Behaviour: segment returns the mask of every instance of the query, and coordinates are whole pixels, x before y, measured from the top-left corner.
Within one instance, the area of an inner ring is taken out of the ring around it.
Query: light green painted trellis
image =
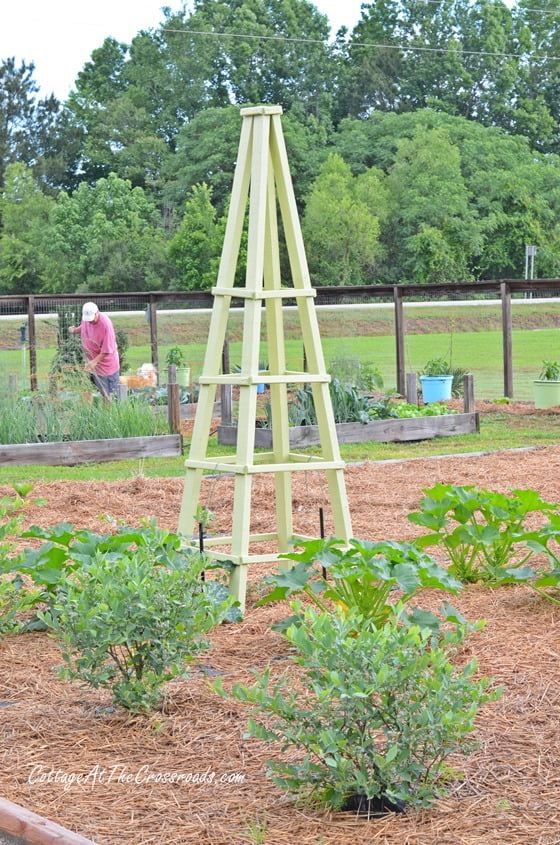
[[[239,150],[214,300],[190,452],[186,464],[185,485],[179,520],[179,532],[188,537],[192,536],[203,471],[235,474],[231,536],[208,538],[204,548],[213,559],[233,561],[235,565],[229,591],[244,605],[248,565],[277,559],[280,553],[289,551],[295,541],[310,538],[294,534],[292,514],[292,473],[319,469],[326,474],[336,537],[346,542],[351,538],[351,521],[328,384],[330,379],[325,367],[309,275],[281,125],[281,106],[261,106],[241,110],[242,122]],[[289,452],[288,385],[311,384],[321,439],[322,456],[309,457]],[[207,448],[217,387],[224,384],[240,386],[236,455],[207,458]],[[274,474],[276,530],[269,533],[251,534],[251,493],[254,476],[260,473]],[[221,356],[226,334],[232,296],[244,299],[241,373],[221,374]],[[307,365],[306,373],[286,370],[283,300],[287,298],[296,301]],[[273,439],[271,452],[255,453],[254,442],[257,402],[257,383],[269,382]],[[246,283],[244,288],[234,288],[234,280],[247,204],[249,209]],[[281,285],[277,208],[280,212],[290,264],[291,286]],[[263,315],[268,347],[268,370],[265,377],[259,373],[259,352]],[[259,553],[264,543],[276,551]],[[217,546],[230,552],[216,550]]]

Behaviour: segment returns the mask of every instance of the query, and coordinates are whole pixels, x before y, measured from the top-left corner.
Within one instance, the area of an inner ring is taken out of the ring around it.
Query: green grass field
[[[429,358],[448,356],[452,344],[452,365],[466,369],[474,374],[476,397],[496,400],[504,395],[502,338],[501,331],[482,330],[476,332],[454,333],[452,337],[445,333],[407,335],[405,364],[408,372],[419,372]],[[560,359],[560,332],[554,328],[515,330],[513,342],[514,398],[529,401],[532,397],[532,380],[537,378],[544,359]],[[328,366],[336,358],[353,358],[378,366],[388,391],[396,386],[395,356],[395,340],[393,335],[354,336],[342,334],[336,337],[322,336],[323,353]],[[6,386],[10,375],[15,376],[20,386],[23,382],[27,386],[27,371],[23,366],[21,350],[3,350],[0,354],[2,361],[0,384]],[[201,372],[206,346],[202,341],[181,344],[195,381]],[[286,356],[288,367],[295,370],[301,369],[303,360],[303,344],[301,339],[288,338],[286,342]],[[128,358],[132,372],[151,359],[151,348],[147,343],[129,347]],[[54,348],[39,348],[37,356],[39,385],[46,386]],[[230,342],[230,361],[233,366],[241,361],[241,340]],[[161,371],[163,365],[162,381],[165,381],[165,356],[169,346],[161,346],[158,351]],[[261,359],[267,360],[266,343],[262,342]]]

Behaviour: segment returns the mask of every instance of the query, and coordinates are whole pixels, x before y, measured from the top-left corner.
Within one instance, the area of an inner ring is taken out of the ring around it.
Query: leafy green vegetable
[[[365,626],[379,627],[395,616],[405,617],[403,610],[406,603],[425,588],[435,588],[454,593],[461,589],[461,583],[414,544],[391,541],[376,542],[352,539],[347,547],[338,539],[318,540],[301,542],[301,550],[280,557],[297,562],[289,569],[282,569],[265,580],[272,586],[271,592],[259,601],[259,605],[291,598],[301,593],[322,611],[332,612],[338,607],[348,612],[357,611],[363,616]],[[425,610],[425,625],[437,629],[440,619]],[[294,621],[292,617],[275,626],[283,630]],[[328,580],[318,576],[318,564],[326,570]],[[389,600],[393,592],[397,590],[394,601]]]
[[[534,514],[547,515],[558,506],[543,500],[536,491],[518,489],[507,495],[470,485],[460,486],[438,484],[428,490],[424,490],[425,496],[421,501],[419,510],[408,515],[410,521],[428,529],[429,533],[417,539],[418,545],[423,548],[441,543],[445,548],[451,562],[449,571],[463,582],[482,581],[489,584],[505,584],[529,578],[535,573],[524,565],[534,552],[527,544],[537,536],[526,525],[527,517]]]

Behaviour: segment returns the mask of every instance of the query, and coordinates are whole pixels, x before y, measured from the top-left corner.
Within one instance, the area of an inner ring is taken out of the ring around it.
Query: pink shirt
[[[107,316],[100,312],[97,322],[82,321],[80,327],[82,343],[87,359],[91,360],[101,353],[106,355],[96,366],[96,372],[100,375],[109,376],[114,374],[119,370],[120,366],[118,351],[113,324]]]

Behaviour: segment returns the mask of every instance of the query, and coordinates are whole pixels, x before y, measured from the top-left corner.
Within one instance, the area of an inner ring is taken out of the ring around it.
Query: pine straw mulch
[[[503,699],[485,705],[477,717],[479,748],[471,757],[452,761],[464,776],[452,785],[452,793],[428,810],[368,821],[351,815],[300,807],[265,777],[266,759],[273,753],[264,743],[243,737],[247,717],[242,704],[222,700],[208,688],[208,678],[221,673],[225,687],[235,680],[250,681],[252,669],[287,666],[285,645],[269,627],[287,608],[252,606],[261,572],[252,572],[248,609],[243,623],[221,627],[212,635],[213,649],[195,662],[188,678],[170,683],[164,709],[146,717],[107,710],[109,694],[58,681],[54,668],[60,660],[56,644],[42,633],[10,637],[1,642],[0,689],[4,751],[0,775],[0,794],[103,845],[265,842],[273,845],[377,843],[387,845],[551,845],[560,843],[560,611],[522,586],[497,590],[472,586],[453,601],[469,619],[487,618],[485,631],[471,636],[460,657],[477,656],[482,672],[504,686]],[[549,501],[559,501],[560,447],[469,457],[452,457],[349,466],[346,477],[355,537],[409,539],[419,531],[405,517],[418,503],[422,489],[437,482],[470,483],[504,491],[517,487],[534,487]],[[98,515],[105,513],[132,523],[153,514],[161,525],[175,530],[182,487],[182,479],[148,479],[140,476],[116,483],[50,483],[36,486],[34,494],[48,499],[47,507],[29,506],[25,520],[47,525],[66,519],[81,527],[106,530]],[[325,488],[312,473],[293,476],[296,530],[317,533],[317,509],[325,500]],[[227,530],[231,508],[232,480],[207,481],[204,496],[217,516],[219,527]],[[274,522],[269,480],[255,483],[256,524],[266,527]],[[203,773],[216,772],[214,783],[160,783],[154,777]],[[70,782],[72,775],[89,775],[82,783]],[[436,606],[441,597],[433,595],[426,600]]]

